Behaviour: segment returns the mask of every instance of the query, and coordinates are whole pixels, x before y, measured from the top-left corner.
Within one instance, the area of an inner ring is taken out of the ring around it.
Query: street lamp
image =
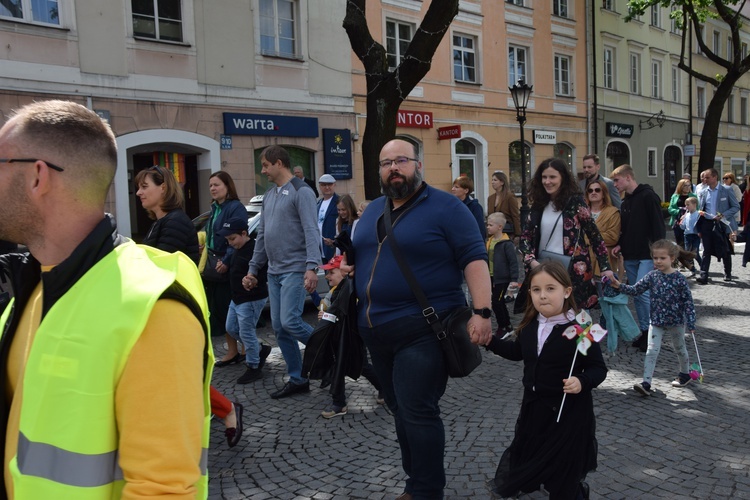
[[[521,202],[520,213],[522,224],[525,223],[526,217],[529,211],[527,192],[526,167],[526,160],[524,136],[524,125],[526,121],[526,111],[528,103],[533,87],[526,84],[523,79],[519,79],[518,82],[511,87],[509,89],[513,99],[517,114],[517,120],[520,126],[521,160]]]

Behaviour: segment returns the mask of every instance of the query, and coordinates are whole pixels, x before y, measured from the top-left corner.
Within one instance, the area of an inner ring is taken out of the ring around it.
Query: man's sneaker
[[[259,380],[264,376],[260,368],[261,367],[256,368],[247,367],[246,372],[236,380],[238,384],[245,384]]]
[[[345,415],[348,410],[348,406],[343,406],[331,405],[320,413],[323,418],[330,419],[337,416]]]
[[[259,359],[258,370],[262,369],[265,364],[266,360],[272,351],[271,345],[261,344],[259,354]]]
[[[708,274],[703,272],[701,272],[699,277],[697,279],[696,277],[696,282],[700,284],[707,285],[708,283]]]
[[[689,374],[683,373],[679,373],[677,377],[672,381],[671,385],[675,387],[684,387],[688,385],[692,380]]]
[[[635,391],[644,396],[650,396],[653,392],[649,383],[647,382],[640,382],[642,383],[635,384],[633,388],[634,388]]]

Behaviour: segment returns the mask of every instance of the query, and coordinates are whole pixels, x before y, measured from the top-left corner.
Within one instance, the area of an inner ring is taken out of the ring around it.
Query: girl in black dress
[[[521,492],[537,491],[543,484],[550,498],[562,500],[588,498],[588,486],[583,481],[588,471],[595,470],[597,465],[597,444],[595,436],[595,420],[591,391],[605,379],[607,371],[598,343],[593,342],[585,355],[576,357],[573,375],[568,378],[577,345],[576,339],[570,340],[561,334],[570,326],[576,324],[576,304],[572,294],[572,284],[567,270],[557,261],[545,261],[530,271],[529,301],[523,319],[514,335],[504,340],[495,335],[486,348],[509,360],[524,361],[523,387],[524,393],[512,443],[501,457],[494,480],[493,491],[504,497],[514,496]],[[568,394],[558,423],[558,414],[564,394]]]

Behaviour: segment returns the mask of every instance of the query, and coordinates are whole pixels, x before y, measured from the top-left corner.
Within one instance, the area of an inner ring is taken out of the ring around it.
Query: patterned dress
[[[588,248],[592,248],[602,271],[611,270],[608,260],[607,249],[589,209],[581,195],[574,195],[568,202],[563,209],[562,213],[563,249],[564,254],[571,257],[571,264],[569,270],[573,286],[573,294],[579,309],[589,309],[597,305],[598,299],[597,290],[593,280],[594,274]],[[532,209],[524,222],[524,228],[520,243],[520,249],[523,255],[527,273],[530,269],[531,260],[537,260],[541,235],[540,226],[541,226],[542,210]]]

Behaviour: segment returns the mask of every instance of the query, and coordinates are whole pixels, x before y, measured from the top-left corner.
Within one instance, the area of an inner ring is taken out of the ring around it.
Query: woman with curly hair
[[[577,184],[563,161],[552,158],[543,161],[536,170],[530,184],[529,195],[531,202],[531,210],[525,221],[520,247],[528,271],[536,267],[542,259],[541,253],[564,255],[570,258],[568,269],[573,285],[573,295],[579,308],[586,309],[594,307],[598,300],[591,260],[589,256],[589,245],[593,248],[601,273],[612,280],[613,276],[609,263],[607,248]]]

